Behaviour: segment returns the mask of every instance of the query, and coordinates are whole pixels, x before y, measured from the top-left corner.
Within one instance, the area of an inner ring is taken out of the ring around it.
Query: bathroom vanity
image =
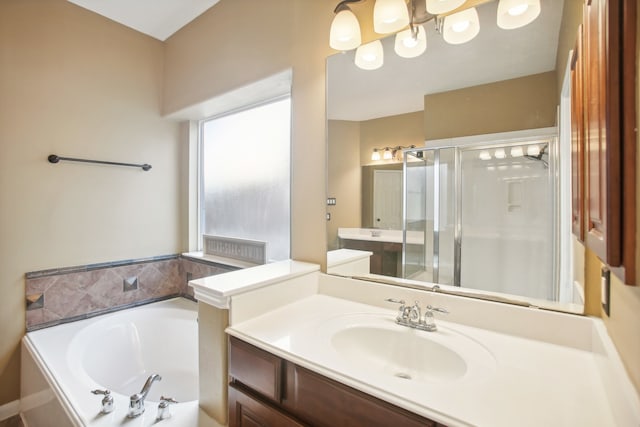
[[[388,426],[393,425],[411,427],[441,425],[434,422],[311,371],[231,336],[229,346],[229,373],[230,377],[229,394],[229,427],[252,425],[296,426],[309,425],[330,427],[340,425]]]
[[[315,426],[354,425],[535,426],[636,426],[640,420],[640,401],[600,320],[585,317],[388,285],[326,275],[310,264],[288,261],[191,282],[198,300],[228,312],[228,404],[230,425]],[[397,324],[398,306],[385,299],[405,300],[410,307],[417,301],[424,317],[426,305],[448,308],[449,315],[435,313],[436,331],[428,332]]]

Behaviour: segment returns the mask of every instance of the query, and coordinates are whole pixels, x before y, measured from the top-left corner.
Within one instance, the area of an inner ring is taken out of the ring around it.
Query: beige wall
[[[327,40],[334,2],[327,0],[271,0],[267,2],[260,0],[223,0],[166,41],[165,57],[165,88],[164,111],[168,114],[221,95],[254,81],[263,79],[286,69],[293,68],[292,103],[292,258],[324,264],[326,260],[326,134],[325,111],[325,59],[331,52]]]
[[[373,148],[404,146],[409,146],[414,145],[418,147],[424,146],[424,136],[423,121],[424,111],[415,112],[379,118],[360,122],[361,124],[360,161],[361,165],[380,163],[388,163],[388,161],[382,161],[376,162],[371,160],[371,155]]]
[[[555,125],[557,104],[556,85],[556,72],[550,72],[445,92],[425,96],[424,132],[427,141],[448,138],[549,127]]]
[[[1,0],[0,5],[0,356],[0,406],[19,397],[19,343],[24,331],[24,273],[32,270],[176,253],[181,250],[178,207],[179,183],[178,125],[161,119],[163,44],[62,0]],[[46,159],[51,152],[63,156],[147,163],[154,167],[149,173],[138,169],[67,163],[49,164]]]
[[[361,203],[360,199],[361,189],[360,144],[360,122],[329,120],[328,125],[328,197],[335,197],[337,202],[335,206],[328,206],[327,211],[331,214],[331,218],[327,223],[328,249],[338,249],[337,227],[350,227],[359,228],[361,217]]]
[[[567,64],[569,52],[574,49],[577,35],[577,30],[582,21],[582,17],[584,4],[584,0],[564,0],[563,12],[560,31],[556,58],[557,86],[557,92],[560,93],[562,86]]]

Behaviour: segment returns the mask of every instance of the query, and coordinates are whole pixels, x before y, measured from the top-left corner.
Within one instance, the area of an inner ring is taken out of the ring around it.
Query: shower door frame
[[[560,191],[558,191],[559,180],[558,141],[558,129],[554,127],[529,130],[427,141],[424,147],[403,149],[403,221],[402,277],[406,279],[407,245],[407,164],[410,155],[425,161],[425,153],[434,152],[434,183],[433,232],[432,279],[434,284],[439,283],[440,237],[439,229],[440,217],[440,151],[446,149],[454,149],[454,190],[455,194],[454,211],[454,269],[453,286],[461,287],[462,230],[462,152],[472,150],[492,149],[511,145],[539,142],[547,142],[549,146],[549,171],[550,187],[553,192],[551,201],[552,215],[552,229],[551,233],[552,245],[552,258],[551,267],[552,289],[555,299],[559,300],[560,279],[561,275],[560,268],[563,263],[557,259],[560,254]],[[420,157],[414,154],[419,152],[423,153]],[[426,241],[426,229],[424,232]]]

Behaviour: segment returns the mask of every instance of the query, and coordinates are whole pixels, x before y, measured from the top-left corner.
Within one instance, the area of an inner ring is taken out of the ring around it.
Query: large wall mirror
[[[402,285],[431,287],[437,283],[442,291],[582,313],[583,293],[572,277],[572,236],[570,230],[570,151],[561,113],[562,99],[569,98],[565,84],[568,60],[582,16],[582,0],[542,0],[539,18],[522,28],[506,30],[496,26],[498,1],[485,2],[476,7],[481,31],[473,40],[463,44],[448,44],[437,30],[434,19],[423,24],[427,41],[426,51],[414,59],[399,57],[394,50],[395,34],[382,39],[383,65],[376,70],[364,70],[355,65],[355,51],[342,52],[327,58],[328,146],[328,196],[332,201],[328,208],[328,271]],[[350,257],[368,256],[368,271],[348,271],[333,267]]]

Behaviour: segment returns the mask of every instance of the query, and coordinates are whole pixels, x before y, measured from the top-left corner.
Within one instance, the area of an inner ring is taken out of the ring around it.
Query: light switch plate
[[[610,314],[610,271],[605,265],[601,270],[601,301],[602,307],[606,315],[609,316]]]

